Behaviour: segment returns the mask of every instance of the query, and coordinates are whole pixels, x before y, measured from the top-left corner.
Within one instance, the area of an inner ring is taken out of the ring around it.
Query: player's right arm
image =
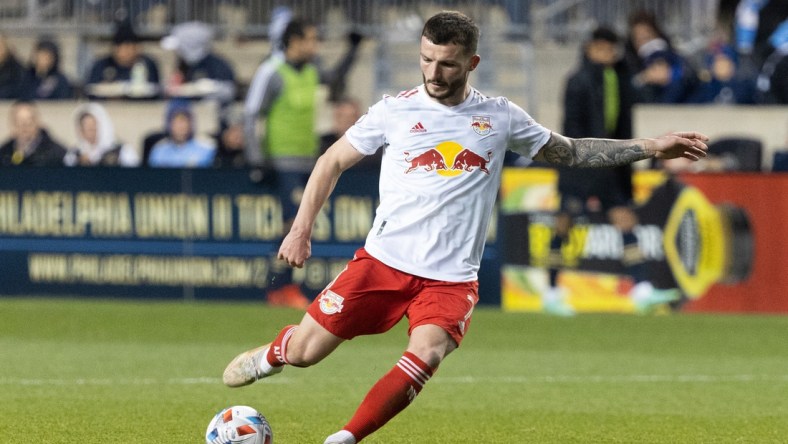
[[[342,173],[365,157],[365,155],[356,150],[350,143],[346,137],[342,136],[339,140],[332,145],[324,154],[319,157],[306,185],[297,214],[289,232],[283,241],[278,254],[278,258],[285,261],[288,265],[300,268],[311,255],[311,236],[314,223],[318,213],[329,197]]]

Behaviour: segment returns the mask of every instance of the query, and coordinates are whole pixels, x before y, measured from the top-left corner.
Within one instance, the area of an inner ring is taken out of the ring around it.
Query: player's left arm
[[[668,159],[682,157],[695,161],[706,156],[708,137],[698,132],[678,132],[651,139],[647,138],[619,140],[613,139],[581,138],[570,138],[554,132],[547,142],[539,151],[533,159],[559,165],[577,167],[612,167],[624,165],[649,158]]]

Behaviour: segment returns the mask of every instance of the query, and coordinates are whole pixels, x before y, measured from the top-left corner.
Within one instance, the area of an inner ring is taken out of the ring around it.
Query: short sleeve
[[[513,103],[509,102],[510,128],[510,137],[508,143],[507,148],[527,158],[532,159],[547,142],[551,135],[551,131],[538,123],[520,107]]]
[[[345,134],[348,140],[355,149],[365,155],[372,155],[382,146],[386,143],[385,132],[385,98],[369,108],[368,112],[359,119]]]

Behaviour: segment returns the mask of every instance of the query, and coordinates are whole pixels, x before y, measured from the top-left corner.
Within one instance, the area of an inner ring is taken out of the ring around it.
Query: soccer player
[[[319,159],[308,181],[294,224],[281,245],[278,257],[293,267],[301,267],[310,256],[312,224],[342,172],[377,150],[384,149],[380,177],[380,205],[364,248],[360,248],[344,270],[313,301],[299,325],[285,326],[272,342],[240,354],[225,368],[224,383],[234,388],[280,372],[285,365],[304,367],[318,363],[345,341],[359,335],[384,333],[406,315],[409,322],[409,341],[403,356],[370,390],[349,422],[325,440],[325,444],[354,444],[366,438],[410,404],[449,353],[458,347],[468,330],[478,295],[477,275],[489,221],[498,189],[505,150],[509,149],[535,160],[580,167],[611,167],[643,159],[684,157],[695,161],[705,155],[707,136],[693,132],[682,132],[651,139],[570,139],[538,125],[523,109],[503,98],[485,96],[468,83],[469,76],[482,60],[476,52],[480,30],[472,20],[459,12],[440,12],[425,22],[420,43],[420,63],[424,84],[393,97],[384,97]]]

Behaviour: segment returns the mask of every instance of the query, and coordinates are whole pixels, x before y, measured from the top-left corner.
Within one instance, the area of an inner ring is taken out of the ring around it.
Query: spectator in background
[[[334,70],[330,72],[320,71],[314,63],[318,50],[318,29],[314,24],[298,19],[292,19],[288,24],[281,35],[282,53],[266,59],[256,71],[245,100],[244,114],[247,142],[246,154],[250,165],[258,167],[264,166],[276,172],[277,183],[283,199],[285,221],[289,223],[295,215],[301,193],[319,153],[319,138],[315,126],[319,83],[334,84],[338,78],[344,78],[352,65],[359,40],[351,41],[350,48]],[[304,308],[310,301],[292,280],[292,269],[277,261],[272,261],[273,266],[267,298],[270,304],[287,305]],[[263,137],[257,138],[257,126],[259,120],[264,126]]]
[[[26,78],[25,69],[17,58],[10,43],[5,35],[0,33],[0,100],[7,99],[18,99],[25,98],[26,85],[25,84]]]
[[[143,53],[139,37],[134,30],[130,21],[125,20],[116,24],[116,28],[113,38],[111,54],[96,61],[91,68],[85,87],[86,92],[89,98],[96,99],[120,98],[125,99],[155,99],[160,97],[159,72],[156,62],[150,57]]]
[[[61,70],[60,65],[60,50],[58,45],[52,40],[44,38],[38,41],[34,48],[27,73],[28,97],[34,100],[55,100],[70,99],[74,97],[73,90],[69,80]]]
[[[773,50],[766,59],[757,78],[757,85],[759,102],[769,104],[788,104],[788,18],[773,32],[769,39],[769,43]]]
[[[715,41],[705,53],[703,63],[703,68],[698,72],[699,82],[695,90],[688,99],[687,103],[745,104],[755,104],[755,81],[751,78],[746,78],[738,75],[738,54],[732,46]]]
[[[171,98],[204,99],[217,101],[220,107],[219,116],[227,115],[227,109],[235,98],[236,92],[235,74],[230,64],[224,59],[213,53],[212,46],[214,35],[214,30],[210,25],[200,22],[186,22],[175,26],[169,35],[162,39],[161,44],[164,49],[174,51],[177,57],[177,65],[171,76],[167,81],[165,87],[165,94]],[[226,124],[220,116],[219,127],[224,128]]]
[[[216,137],[217,149],[213,164],[214,168],[243,168],[247,166],[245,154],[245,149],[246,143],[244,131],[243,110],[231,110],[230,115],[225,119],[227,128],[221,129]]]
[[[680,295],[677,290],[657,290],[648,280],[645,260],[633,231],[639,220],[632,208],[632,166],[626,165],[613,168],[598,168],[582,170],[565,167],[559,167],[558,191],[561,196],[561,206],[557,216],[551,247],[549,274],[549,289],[542,295],[544,311],[552,314],[571,315],[575,311],[566,301],[565,291],[558,285],[558,276],[561,269],[571,268],[577,264],[566,263],[561,252],[568,241],[574,219],[595,211],[604,211],[609,221],[620,233],[624,250],[622,262],[626,273],[636,282],[629,296],[639,311],[645,312],[655,305],[676,300]],[[628,139],[632,137],[632,109],[635,97],[628,66],[622,60],[623,50],[619,36],[610,28],[600,27],[595,29],[583,48],[580,66],[567,80],[564,97],[563,134],[575,138]]]
[[[196,138],[194,116],[188,102],[181,100],[174,100],[169,103],[167,117],[167,137],[159,141],[153,146],[148,163],[150,167],[181,168],[200,168],[211,167],[215,154],[215,147],[205,142],[200,141]]]
[[[755,77],[774,48],[769,40],[774,33],[788,17],[788,0],[740,0],[737,5],[735,13],[733,30],[735,46],[743,66],[743,71],[747,77]]]
[[[75,129],[77,144],[69,150],[64,159],[64,163],[68,166],[111,166],[134,167],[139,166],[141,158],[133,146],[119,142],[115,138],[114,126],[105,108],[97,103],[86,103],[77,107],[74,113]]]
[[[332,127],[330,132],[320,135],[320,151],[322,155],[330,146],[342,137],[345,133],[363,114],[362,107],[357,99],[348,97],[343,97],[332,104]],[[381,162],[382,150],[374,155],[367,156],[352,167],[355,169],[379,170]]]
[[[42,124],[37,107],[33,101],[17,101],[11,106],[9,114],[11,133],[11,138],[0,147],[0,166],[62,166],[66,149],[61,145],[52,139]]]
[[[649,103],[683,103],[693,91],[697,82],[696,74],[690,65],[672,46],[669,39],[657,24],[655,16],[648,12],[637,12],[630,18],[629,29],[628,58],[630,65],[635,67],[634,84],[638,93],[639,101]]]
[[[361,106],[358,100],[348,97],[343,97],[332,104],[332,127],[330,132],[321,135],[320,140],[320,152],[322,153],[335,142],[361,117],[362,113]]]

